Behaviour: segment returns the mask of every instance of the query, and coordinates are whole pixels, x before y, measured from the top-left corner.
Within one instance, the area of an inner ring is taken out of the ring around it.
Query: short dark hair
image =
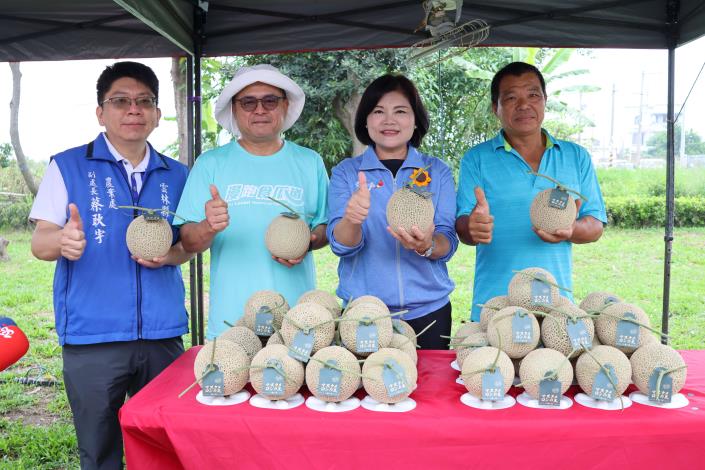
[[[357,109],[355,119],[355,133],[360,142],[366,145],[375,145],[369,135],[366,125],[368,116],[385,94],[394,91],[399,91],[408,99],[415,117],[415,129],[410,141],[414,147],[419,147],[423,138],[427,132],[430,124],[428,114],[417,90],[413,83],[403,75],[395,74],[386,74],[374,80],[365,90]]]
[[[97,91],[97,98],[99,106],[104,101],[106,93],[109,91],[114,82],[124,77],[131,78],[147,86],[158,100],[158,95],[159,83],[157,77],[151,68],[141,63],[129,61],[117,62],[105,68],[99,77],[96,85]]]
[[[491,83],[491,103],[496,106],[498,103],[500,82],[503,78],[509,75],[516,76],[520,76],[526,73],[534,73],[539,79],[544,97],[547,97],[545,81],[543,76],[539,70],[533,65],[523,62],[512,62],[498,71],[494,76]]]

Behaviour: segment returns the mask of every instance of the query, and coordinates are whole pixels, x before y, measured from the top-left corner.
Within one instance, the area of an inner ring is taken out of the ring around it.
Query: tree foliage
[[[650,137],[647,141],[648,149],[646,153],[651,156],[661,158],[665,158],[667,154],[667,131],[663,130]],[[705,154],[705,143],[700,135],[692,129],[688,129],[685,136],[685,155],[701,155]],[[682,128],[681,124],[676,124],[674,132],[675,144],[675,153],[678,154],[679,150]]]

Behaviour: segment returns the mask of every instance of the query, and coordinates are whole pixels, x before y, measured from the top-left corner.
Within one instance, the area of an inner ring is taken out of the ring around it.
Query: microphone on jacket
[[[0,317],[0,371],[5,370],[19,360],[29,350],[29,343],[27,337],[11,318],[5,317]]]

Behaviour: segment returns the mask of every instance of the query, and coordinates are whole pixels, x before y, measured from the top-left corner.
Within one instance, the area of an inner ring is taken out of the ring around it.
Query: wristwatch
[[[422,253],[418,251],[415,251],[418,255],[427,258],[429,258],[432,254],[434,250],[435,246],[435,239],[432,238],[432,242],[430,247],[424,252]]]

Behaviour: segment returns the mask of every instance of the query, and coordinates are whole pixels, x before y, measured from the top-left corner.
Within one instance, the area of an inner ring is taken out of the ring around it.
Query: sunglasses
[[[271,111],[277,108],[280,101],[286,99],[286,97],[274,95],[267,95],[261,98],[256,98],[252,96],[247,96],[237,99],[232,100],[238,102],[243,110],[247,112],[251,112],[255,110],[260,102],[264,110]]]

